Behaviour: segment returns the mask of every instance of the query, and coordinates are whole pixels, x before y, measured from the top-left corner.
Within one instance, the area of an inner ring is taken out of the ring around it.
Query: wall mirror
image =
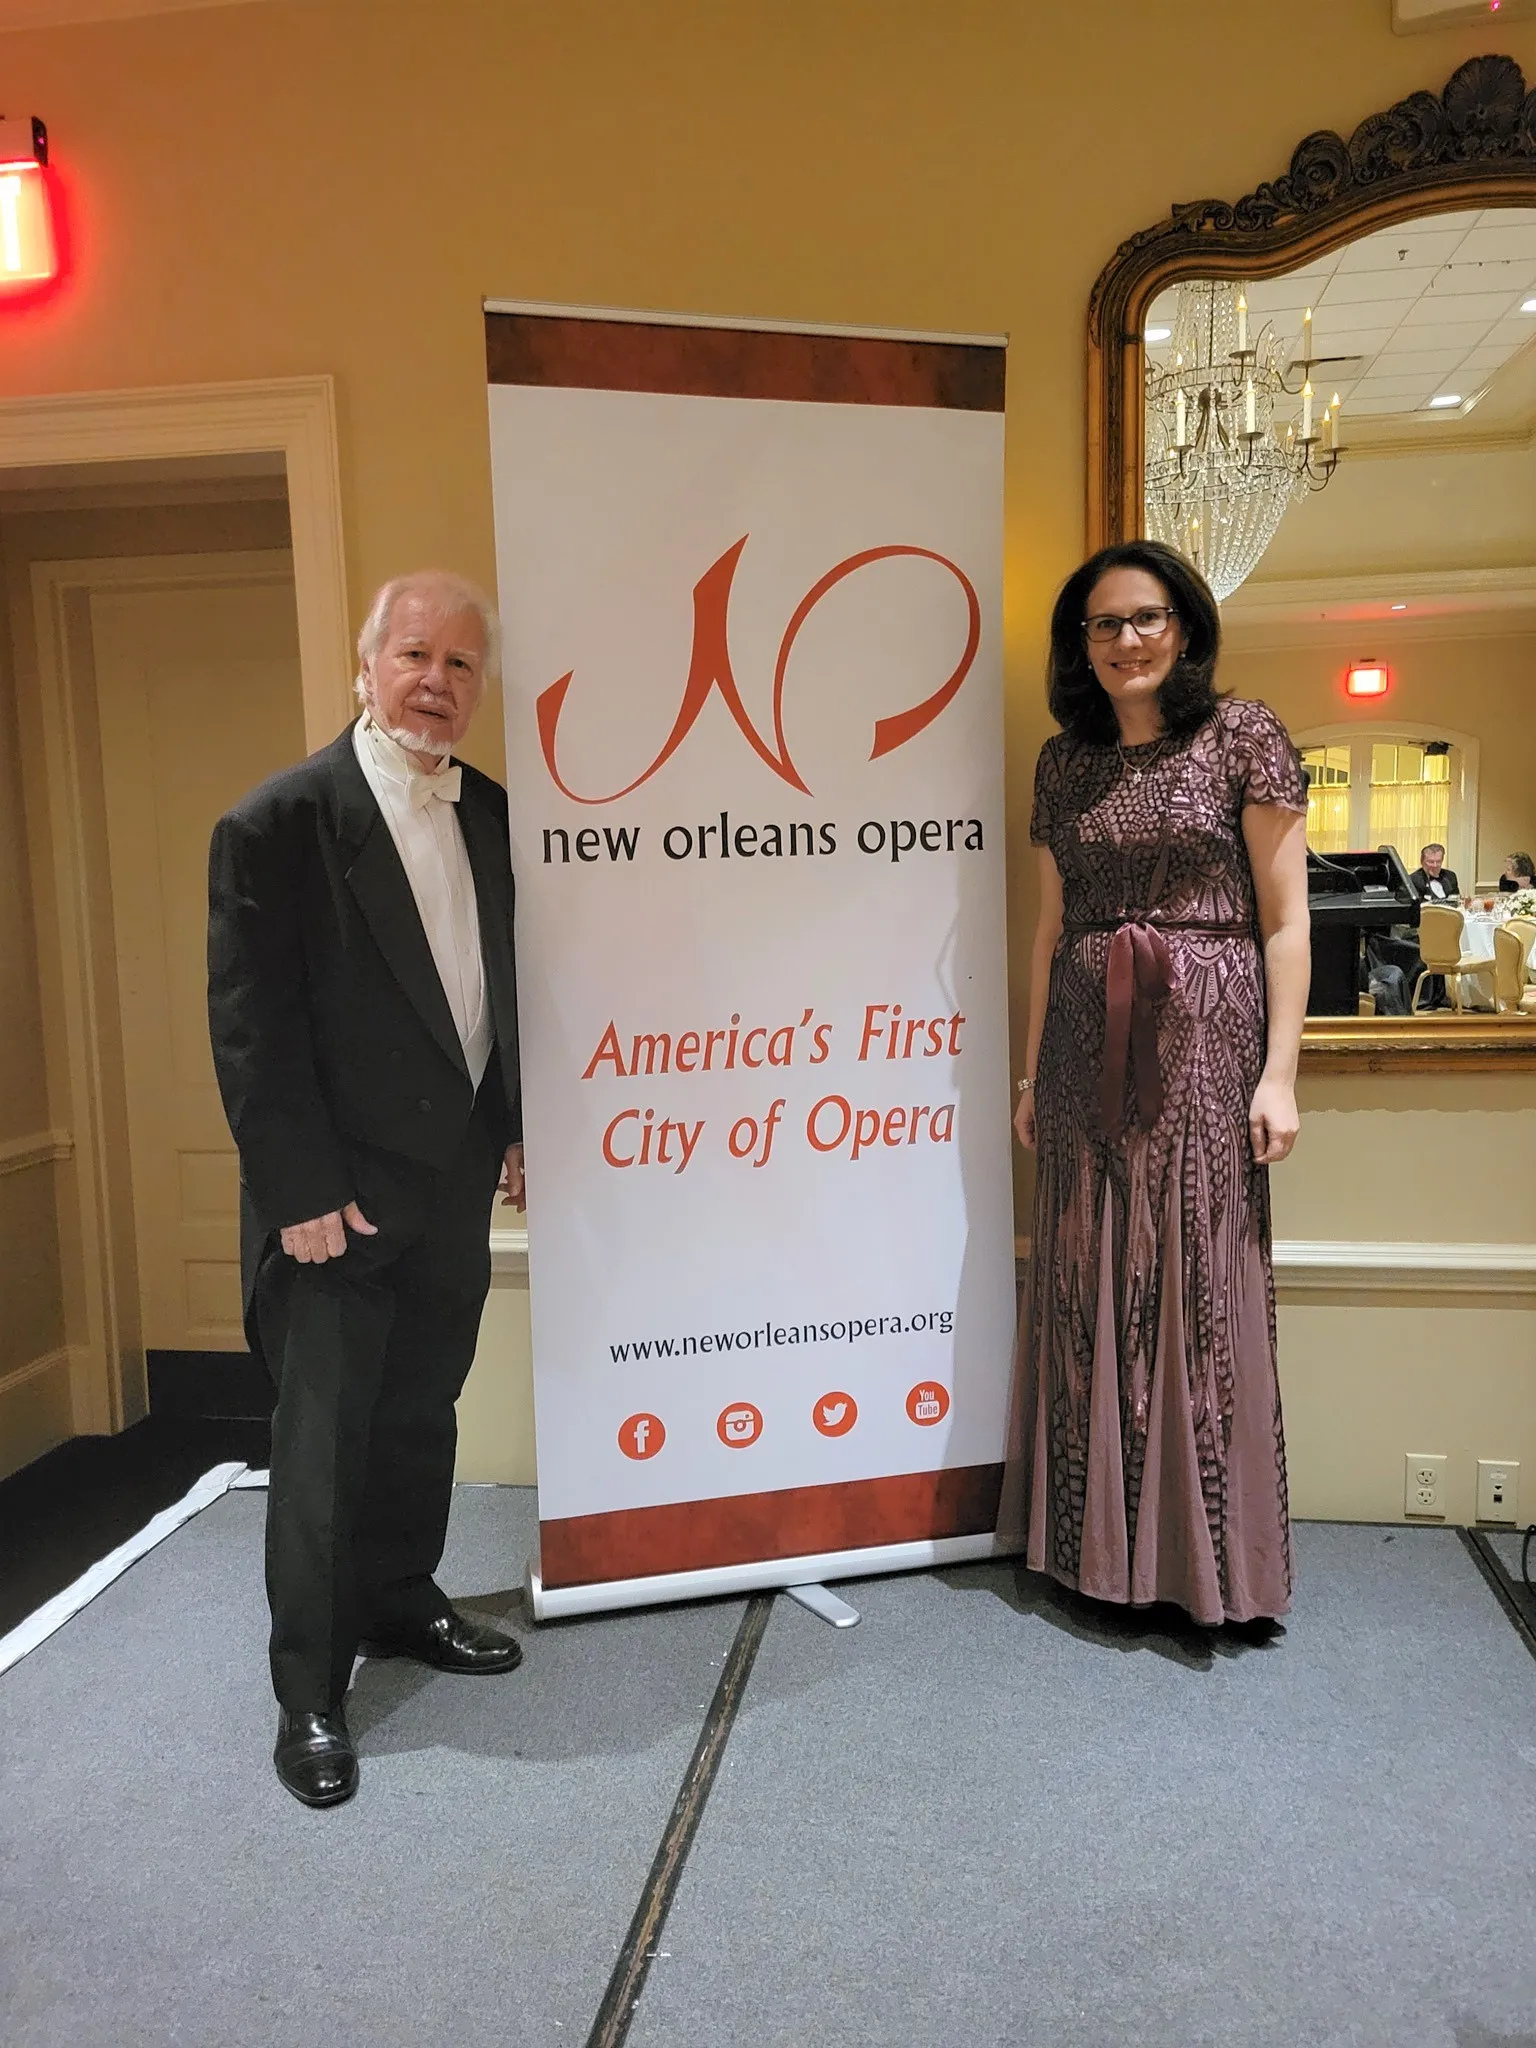
[[[1298,144],[1288,173],[1237,201],[1187,205],[1125,243],[1099,278],[1090,305],[1090,545],[1147,532],[1178,547],[1206,573],[1223,606],[1223,688],[1267,701],[1289,726],[1307,769],[1315,973],[1302,1059],[1307,1071],[1536,1067],[1536,893],[1520,894],[1521,857],[1536,853],[1536,97],[1512,60],[1491,55],[1462,66],[1439,95],[1420,92],[1341,137],[1325,131]]]

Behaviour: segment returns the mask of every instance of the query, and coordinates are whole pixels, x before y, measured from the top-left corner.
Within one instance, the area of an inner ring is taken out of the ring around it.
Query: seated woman
[[[1529,853],[1516,852],[1509,855],[1505,861],[1498,885],[1500,894],[1509,894],[1536,888],[1536,862]]]

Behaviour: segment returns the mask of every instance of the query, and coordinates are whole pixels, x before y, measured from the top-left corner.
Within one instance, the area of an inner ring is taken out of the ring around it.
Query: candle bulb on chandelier
[[[1187,446],[1187,408],[1185,392],[1182,387],[1176,391],[1175,408],[1175,446],[1181,449]]]
[[[1236,305],[1237,321],[1237,349],[1240,354],[1247,353],[1247,301],[1244,293],[1240,291]]]
[[[1329,449],[1337,452],[1339,445],[1339,415],[1341,404],[1340,396],[1336,391],[1332,398],[1330,410],[1330,424]]]
[[[1301,361],[1309,367],[1312,360],[1312,327],[1313,315],[1311,307],[1307,307],[1304,313],[1301,338]]]
[[[1301,438],[1304,443],[1309,442],[1313,437],[1313,408],[1314,394],[1310,378],[1304,385],[1302,393],[1302,415]]]
[[[1246,382],[1245,393],[1245,433],[1252,438],[1256,433],[1256,397],[1253,379],[1250,375]]]

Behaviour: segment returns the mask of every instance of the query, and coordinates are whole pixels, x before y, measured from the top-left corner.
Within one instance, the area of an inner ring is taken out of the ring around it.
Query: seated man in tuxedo
[[[1459,900],[1459,885],[1455,873],[1444,867],[1445,848],[1438,844],[1430,844],[1421,849],[1420,864],[1408,878],[1420,901],[1444,901],[1454,904]]]
[[[215,826],[210,855],[209,1008],[214,1064],[240,1159],[245,1333],[276,1383],[266,1541],[272,1677],[281,1713],[274,1759],[281,1783],[308,1806],[350,1798],[359,1775],[342,1703],[359,1646],[467,1674],[510,1671],[522,1658],[515,1639],[459,1615],[433,1580],[445,1539],[456,1444],[455,1402],[471,1363],[490,1273],[489,1220],[499,1178],[521,1208],[523,1181],[507,800],[499,784],[450,758],[498,664],[498,622],[489,601],[460,578],[430,572],[397,579],[378,593],[359,638],[361,717],[328,747],[256,788]]]
[[[1443,902],[1453,906],[1459,903],[1459,886],[1456,874],[1444,866],[1445,849],[1441,844],[1433,843],[1421,848],[1420,865],[1408,878],[1420,902]],[[1427,978],[1423,986],[1421,1008],[1449,1007],[1443,976],[1435,975]],[[1409,971],[1410,987],[1416,982],[1423,963],[1420,959]]]

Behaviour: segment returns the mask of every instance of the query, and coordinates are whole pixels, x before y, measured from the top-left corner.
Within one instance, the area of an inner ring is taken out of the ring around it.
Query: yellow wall
[[[1482,741],[1477,873],[1460,875],[1463,884],[1496,880],[1509,851],[1536,851],[1536,717],[1524,708],[1536,704],[1536,634],[1526,633],[1453,639],[1418,637],[1374,624],[1321,645],[1302,642],[1266,650],[1230,648],[1222,665],[1222,683],[1241,696],[1263,698],[1295,733],[1320,725],[1389,724],[1395,719],[1450,728]],[[1389,663],[1393,678],[1390,696],[1382,704],[1357,702],[1343,695],[1342,676],[1350,660],[1374,657]]]
[[[1272,1173],[1274,1228],[1283,1252],[1278,1275],[1280,1361],[1293,1509],[1301,1517],[1385,1521],[1403,1517],[1405,1455],[1425,1451],[1447,1455],[1446,1504],[1451,1520],[1474,1520],[1477,1459],[1509,1460],[1521,1465],[1522,1521],[1536,1520],[1536,1274],[1518,1292],[1477,1294],[1413,1280],[1391,1293],[1360,1287],[1319,1292],[1286,1277],[1284,1240],[1536,1245],[1536,1092],[1522,1075],[1448,1074],[1374,1078],[1368,1090],[1352,1080],[1307,1077],[1299,1088],[1302,1134],[1292,1158]]]
[[[1394,37],[1383,0],[1295,0],[1285,15],[1285,44],[1316,61],[1276,64],[1273,14],[1216,0],[1089,0],[1072,8],[995,0],[333,0],[329,5],[259,5],[6,36],[6,102],[44,115],[73,198],[80,258],[74,286],[48,313],[0,326],[0,389],[18,393],[331,371],[337,377],[353,606],[389,572],[438,559],[488,579],[493,572],[480,298],[492,295],[1013,335],[1008,552],[1015,810],[1046,722],[1037,678],[1047,604],[1083,539],[1083,313],[1094,276],[1122,237],[1200,193],[1233,196],[1283,168],[1298,137],[1325,123],[1343,128],[1494,45],[1536,72],[1536,25]],[[484,719],[476,745],[488,763],[500,752],[495,720]]]
[[[1493,46],[1536,74],[1536,26],[1526,21],[1394,38],[1385,0],[1296,0],[1283,12],[1213,0],[1083,0],[1071,7],[1005,0],[335,0],[329,5],[262,5],[5,36],[7,104],[45,117],[72,197],[79,262],[71,288],[48,310],[0,323],[0,389],[25,393],[329,372],[336,378],[353,613],[385,575],[433,559],[489,580],[493,570],[480,304],[483,295],[1012,335],[1006,532],[1010,822],[1022,849],[1034,754],[1048,727],[1039,678],[1048,602],[1083,542],[1083,317],[1092,279],[1123,237],[1198,195],[1234,196],[1283,169],[1298,137],[1324,124],[1343,128]],[[1021,859],[1013,905],[1014,996],[1021,1021],[1033,891]],[[470,751],[497,768],[500,725],[488,706]],[[1305,60],[1276,62],[1277,38]]]

